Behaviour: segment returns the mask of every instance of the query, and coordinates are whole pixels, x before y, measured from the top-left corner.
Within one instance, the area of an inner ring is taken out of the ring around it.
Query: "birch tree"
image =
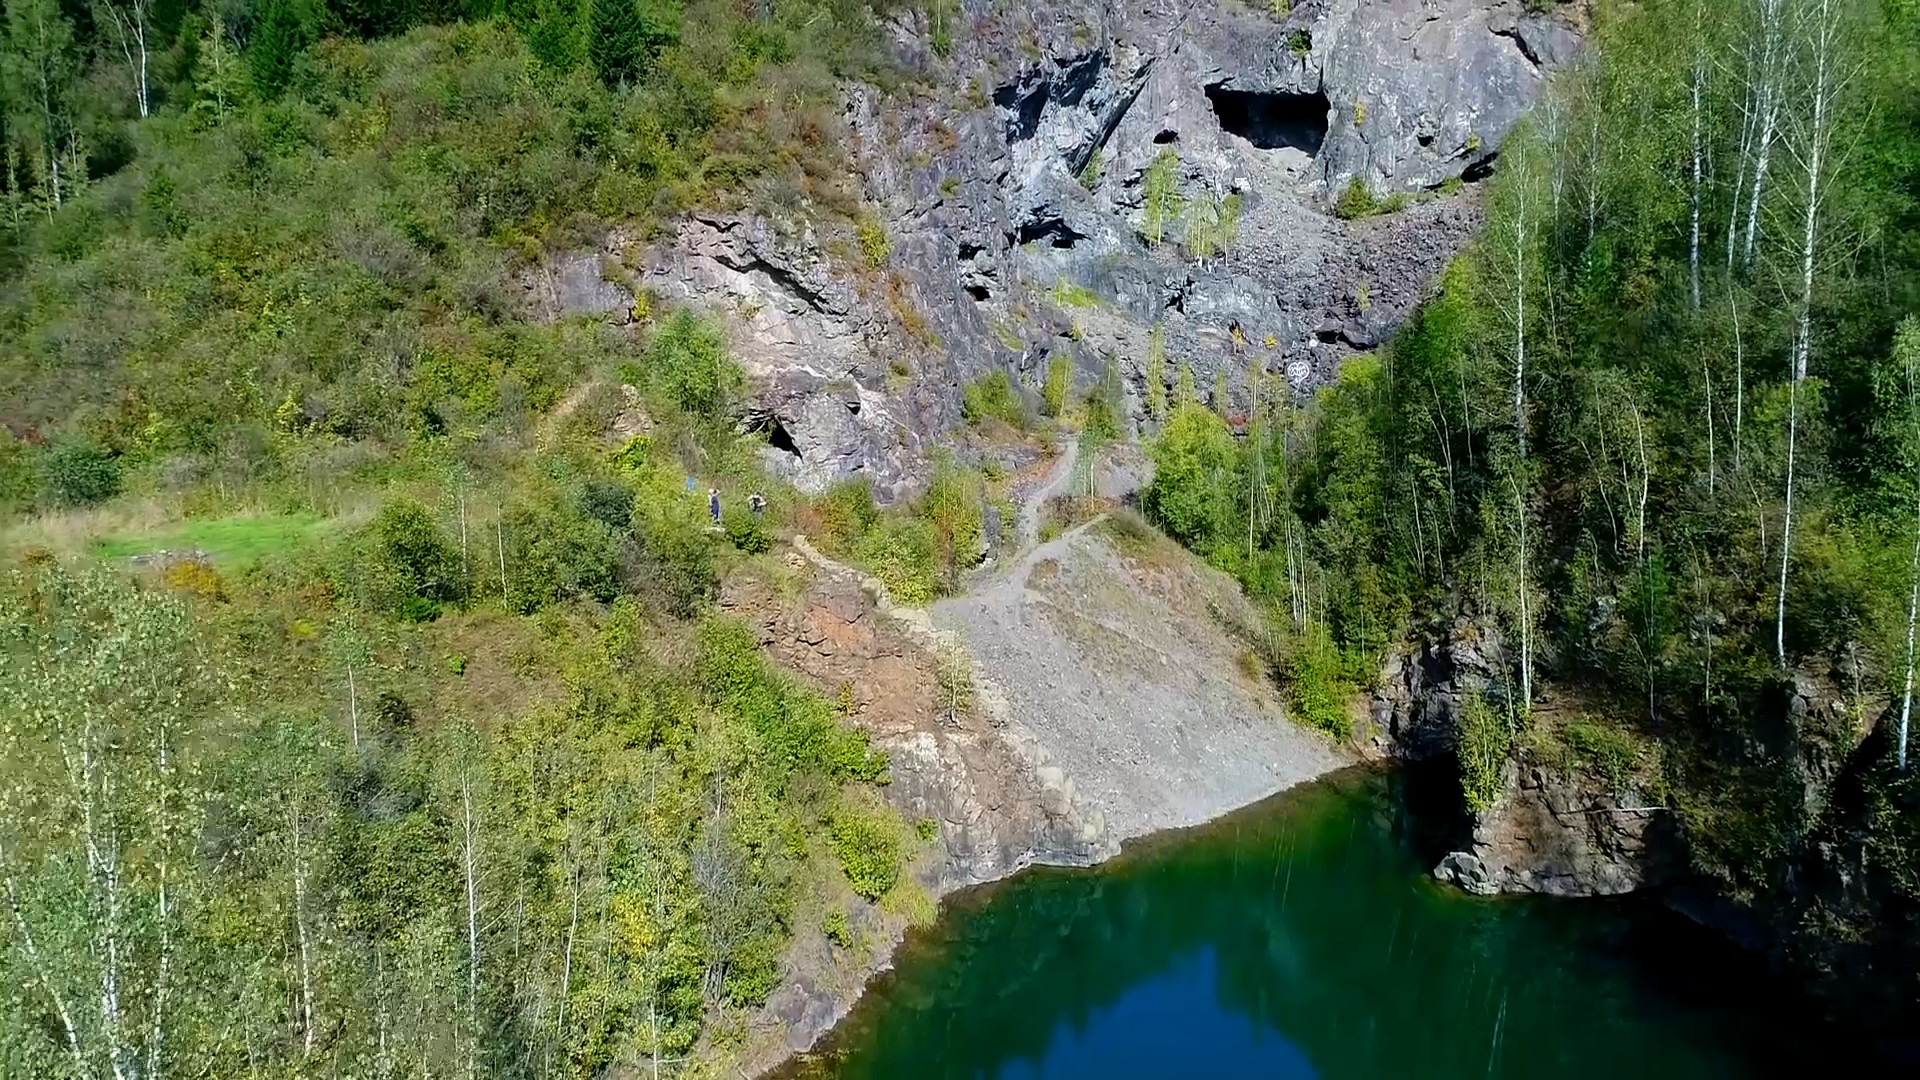
[[[1776,661],[1786,667],[1785,627],[1797,479],[1797,449],[1804,384],[1812,351],[1815,278],[1823,210],[1829,194],[1828,185],[1837,116],[1848,74],[1842,69],[1843,12],[1836,0],[1798,0],[1803,6],[1796,30],[1806,70],[1805,101],[1790,116],[1791,131],[1784,145],[1803,176],[1796,261],[1798,266],[1789,386],[1789,409],[1779,572],[1776,594]]]
[[[1910,560],[1903,677],[1896,752],[1898,767],[1905,771],[1914,685],[1916,652],[1916,625],[1920,620],[1920,371],[1920,319],[1910,315],[1902,323],[1896,335],[1895,358],[1904,373],[1907,411],[1907,471],[1914,498],[1914,542]]]
[[[8,129],[36,146],[49,215],[63,204],[67,191],[62,162],[69,158],[71,128],[68,99],[77,68],[73,31],[57,0],[6,0],[7,49],[0,52],[4,67]]]
[[[97,0],[94,19],[111,33],[127,67],[133,86],[137,115],[144,119],[150,114],[149,93],[149,0]]]
[[[1502,330],[1515,446],[1519,461],[1525,463],[1529,448],[1528,389],[1529,331],[1536,314],[1531,308],[1531,295],[1540,284],[1537,266],[1540,257],[1539,194],[1542,149],[1530,134],[1518,132],[1511,136],[1501,154],[1502,181],[1488,213],[1486,256],[1487,271],[1480,285],[1486,304],[1497,314]]]
[[[58,1035],[42,1048],[80,1076],[162,1078],[172,1066],[170,1035],[181,1007],[176,952],[186,895],[183,844],[197,833],[197,806],[182,782],[195,768],[190,737],[196,697],[206,686],[203,666],[194,656],[184,612],[177,604],[133,589],[104,573],[54,570],[30,585],[16,579],[0,619],[0,660],[10,677],[0,680],[0,763],[12,780],[0,792],[0,887],[5,891],[5,933],[28,990],[60,1022]]]
[[[1745,59],[1747,92],[1744,121],[1748,126],[1748,134],[1742,148],[1752,156],[1752,180],[1747,188],[1744,239],[1739,243],[1744,267],[1752,269],[1761,233],[1763,200],[1768,182],[1775,144],[1779,137],[1786,91],[1787,57],[1785,5],[1789,0],[1755,0]],[[1734,236],[1729,232],[1729,268],[1731,268]],[[1736,220],[1740,211],[1736,200]]]

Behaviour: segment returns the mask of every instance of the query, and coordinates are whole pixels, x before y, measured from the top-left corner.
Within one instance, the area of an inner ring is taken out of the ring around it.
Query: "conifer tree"
[[[292,0],[270,0],[255,31],[249,53],[249,67],[255,89],[265,100],[277,99],[290,85],[297,61],[306,44],[307,28]]]
[[[633,0],[593,0],[589,30],[589,57],[601,81],[610,88],[621,88],[632,84],[638,77],[646,57],[648,42],[647,26]]]

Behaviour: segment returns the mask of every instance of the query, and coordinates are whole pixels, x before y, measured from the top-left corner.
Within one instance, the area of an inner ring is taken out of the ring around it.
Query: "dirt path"
[[[1019,508],[1016,536],[1018,553],[1032,547],[1037,539],[1041,515],[1047,501],[1064,491],[1071,478],[1079,453],[1078,439],[1069,443],[1050,468],[1047,478],[1024,497]]]

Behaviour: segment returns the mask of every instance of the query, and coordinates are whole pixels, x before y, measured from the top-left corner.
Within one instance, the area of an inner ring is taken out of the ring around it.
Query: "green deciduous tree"
[[[1170,149],[1163,149],[1147,166],[1143,179],[1143,204],[1142,231],[1149,242],[1156,245],[1162,242],[1168,230],[1180,220],[1184,212],[1185,200],[1181,190],[1180,162],[1177,155]]]
[[[742,385],[742,374],[727,356],[725,339],[720,330],[687,310],[676,311],[649,339],[645,353],[650,377],[672,402],[692,415],[715,419]]]
[[[1232,535],[1237,517],[1235,491],[1238,457],[1231,434],[1219,416],[1193,403],[1178,405],[1151,448],[1156,477],[1142,499],[1149,514],[1174,538],[1203,552]]]

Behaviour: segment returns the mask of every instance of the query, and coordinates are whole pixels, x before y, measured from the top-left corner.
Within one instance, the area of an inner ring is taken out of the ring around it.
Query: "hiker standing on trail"
[[[720,494],[717,488],[709,488],[708,495],[708,506],[711,520],[714,525],[720,524],[721,518],[721,507]]]

